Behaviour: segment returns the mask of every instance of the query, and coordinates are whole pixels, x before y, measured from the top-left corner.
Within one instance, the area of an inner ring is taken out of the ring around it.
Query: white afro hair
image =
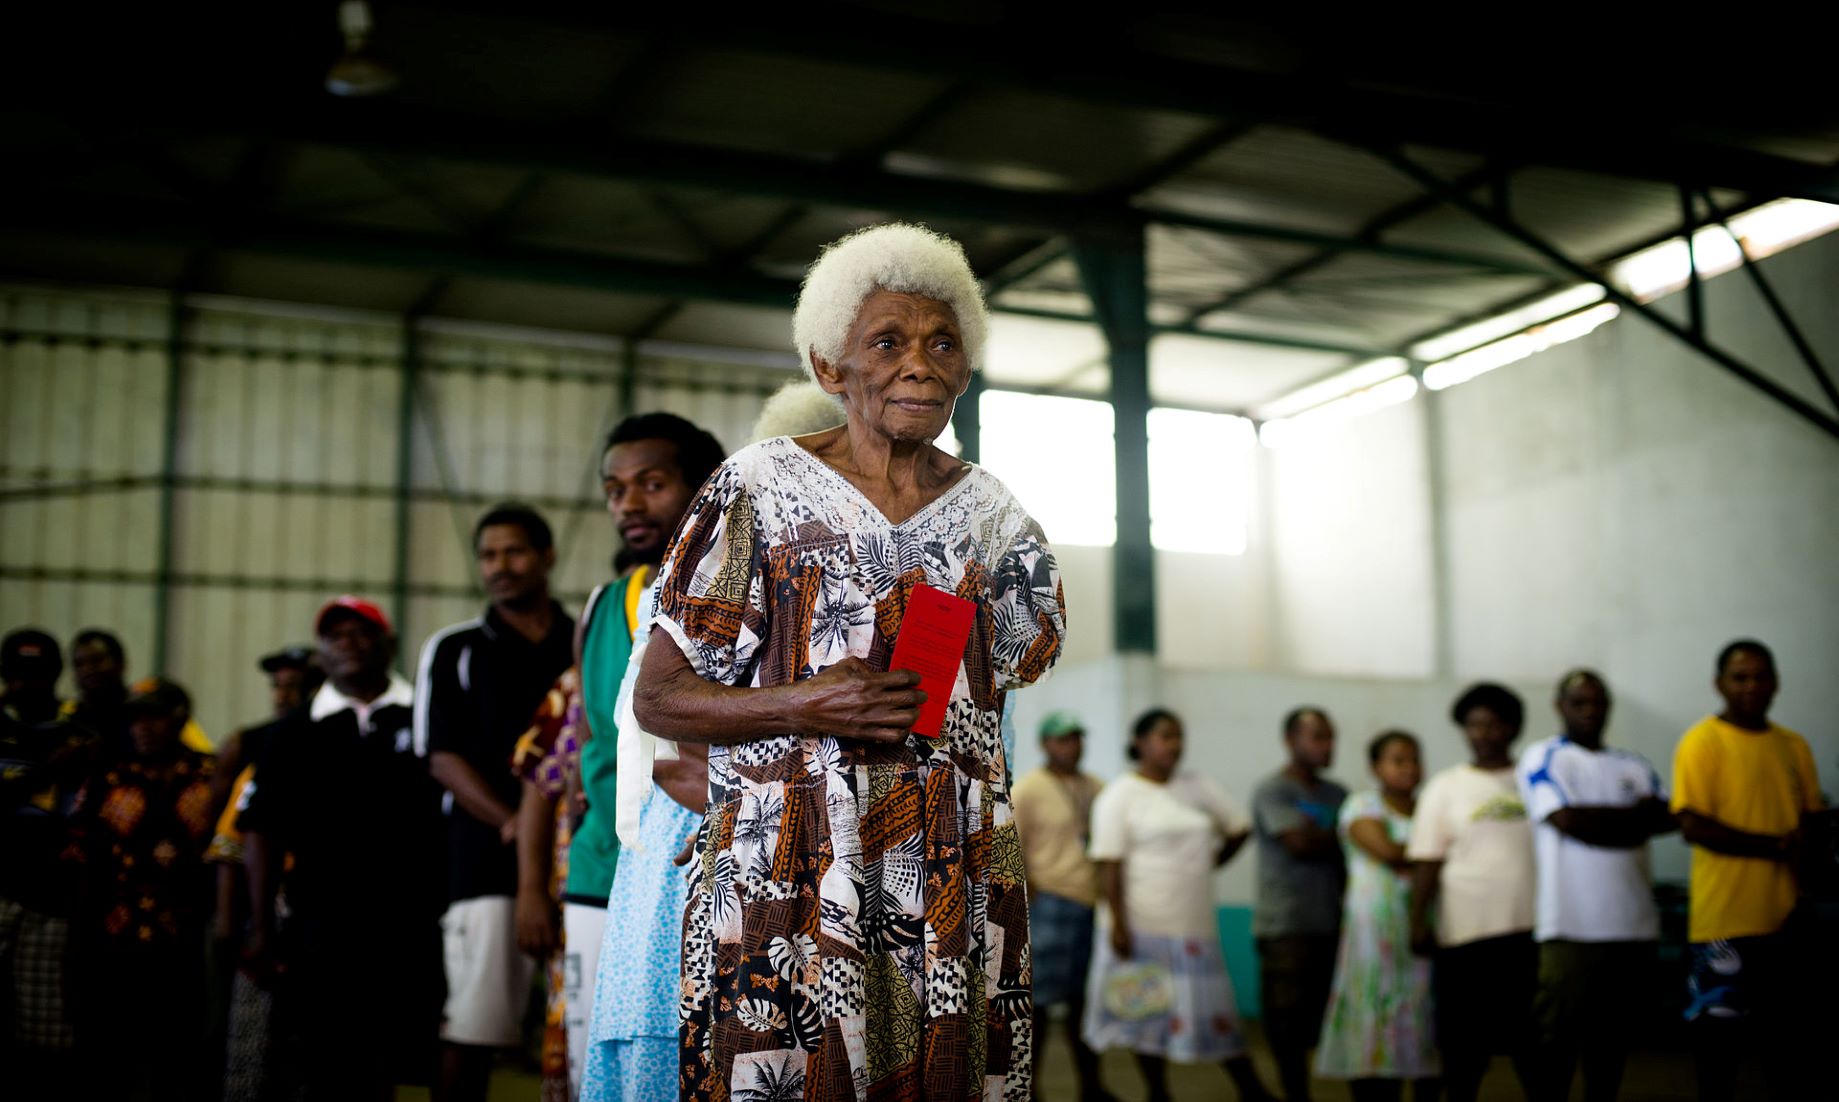
[[[787,383],[766,400],[753,427],[751,438],[754,442],[781,436],[801,436],[832,428],[845,422],[846,414],[840,401],[809,379],[799,379]]]
[[[988,332],[988,315],[979,284],[959,243],[920,224],[890,223],[859,230],[828,245],[807,272],[792,321],[795,349],[808,374],[812,371],[810,359],[813,354],[833,364],[843,359],[848,333],[863,300],[877,290],[922,295],[942,302],[953,310],[971,370],[980,370]]]

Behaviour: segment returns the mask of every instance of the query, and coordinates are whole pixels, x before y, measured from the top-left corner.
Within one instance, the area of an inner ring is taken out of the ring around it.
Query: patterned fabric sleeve
[[[1066,612],[1060,572],[1053,554],[1038,524],[1030,517],[999,562],[991,585],[990,600],[992,622],[991,655],[998,690],[1011,690],[1033,684],[1043,678],[1060,655],[1066,631]]]
[[[1353,824],[1362,819],[1376,819],[1384,823],[1387,818],[1386,811],[1378,792],[1366,791],[1352,796],[1344,802],[1339,815],[1339,832],[1344,842],[1352,845],[1350,833]]]
[[[752,496],[743,473],[731,464],[719,468],[699,491],[667,552],[657,582],[657,614],[652,623],[666,631],[699,676],[719,684],[738,685],[745,683],[756,649],[767,633],[764,564],[757,536]]]
[[[252,795],[255,766],[251,764],[243,769],[233,784],[230,797],[219,818],[205,858],[208,862],[240,864],[245,860],[246,851],[244,835],[237,825],[238,817],[246,808]]]
[[[577,768],[579,745],[570,726],[571,702],[574,715],[579,713],[578,668],[572,667],[558,678],[539,704],[529,726],[516,742],[512,753],[511,770],[515,775],[536,785],[546,797],[553,799],[561,795],[565,787],[567,771]]]

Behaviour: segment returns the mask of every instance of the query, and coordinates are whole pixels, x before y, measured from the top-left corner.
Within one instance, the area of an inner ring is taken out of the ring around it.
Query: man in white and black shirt
[[[1560,680],[1555,704],[1566,731],[1528,746],[1518,761],[1517,779],[1535,834],[1537,920],[1534,936],[1540,945],[1540,972],[1535,1017],[1539,1048],[1533,1100],[1569,1098],[1571,1080],[1581,1057],[1587,1100],[1609,1102],[1619,1089],[1632,1023],[1639,1018],[1659,935],[1659,922],[1648,871],[1647,840],[1674,828],[1658,775],[1641,755],[1603,746],[1611,699],[1603,680],[1594,672],[1577,669]]]
[[[448,792],[448,908],[442,921],[448,990],[443,1020],[442,1097],[459,1102],[485,1099],[493,1049],[518,1046],[536,962],[519,947],[517,900],[521,879],[545,886],[550,869],[541,847],[517,845],[522,782],[509,768],[514,746],[554,681],[572,665],[574,622],[550,596],[548,580],[556,558],[550,526],[529,507],[507,504],[493,508],[474,526],[474,554],[491,603],[482,617],[439,631],[424,645],[416,687],[415,739],[427,751],[433,776]],[[549,945],[559,936],[544,891],[539,919],[549,922]]]

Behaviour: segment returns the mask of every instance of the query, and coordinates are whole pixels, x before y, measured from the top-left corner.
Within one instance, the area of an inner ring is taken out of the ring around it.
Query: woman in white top
[[[1248,819],[1209,778],[1175,772],[1184,747],[1181,721],[1170,712],[1156,708],[1136,721],[1129,753],[1136,767],[1105,787],[1092,807],[1090,854],[1097,866],[1101,898],[1094,961],[1089,979],[1084,1034],[1093,1049],[1123,1047],[1135,1051],[1153,1101],[1169,1098],[1165,1061],[1222,1062],[1244,1100],[1271,1098],[1250,1063],[1220,945],[1211,877],[1196,872],[1225,864],[1242,846],[1250,831]]]
[[[1438,1040],[1443,1057],[1445,1087],[1450,1102],[1472,1102],[1494,1054],[1511,1054],[1523,1088],[1530,1091],[1533,1038],[1531,1010],[1537,983],[1538,951],[1533,939],[1535,878],[1531,828],[1517,784],[1510,747],[1520,732],[1524,711],[1519,697],[1504,686],[1484,682],[1466,690],[1451,711],[1471,748],[1472,762],[1441,771],[1427,783],[1416,808],[1406,855],[1414,862],[1411,925],[1413,950],[1433,957],[1433,989]]]

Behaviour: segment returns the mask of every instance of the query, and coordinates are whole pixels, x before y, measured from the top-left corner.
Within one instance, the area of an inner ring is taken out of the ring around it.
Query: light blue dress
[[[672,861],[700,823],[701,814],[685,809],[654,784],[641,814],[639,844],[621,853],[609,899],[603,944],[595,983],[588,1052],[581,1093],[582,1102],[662,1102],[678,1098],[679,1008],[682,915],[694,865],[678,867]]]

